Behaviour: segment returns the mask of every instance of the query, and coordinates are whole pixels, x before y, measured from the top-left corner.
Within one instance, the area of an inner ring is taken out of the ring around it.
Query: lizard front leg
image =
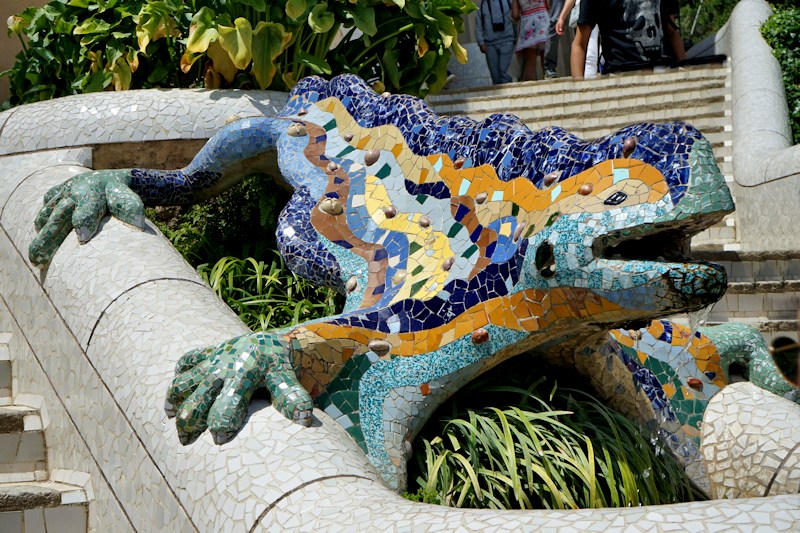
[[[34,222],[38,233],[29,247],[29,258],[34,265],[44,265],[49,263],[59,246],[74,227],[81,244],[90,240],[98,230],[101,220],[108,213],[131,225],[144,228],[144,205],[185,205],[208,198],[231,186],[249,174],[266,170],[264,154],[276,148],[278,137],[290,127],[291,122],[269,118],[254,118],[238,121],[225,127],[212,137],[187,167],[177,170],[126,169],[93,171],[80,174],[53,188],[45,195],[44,204]]]

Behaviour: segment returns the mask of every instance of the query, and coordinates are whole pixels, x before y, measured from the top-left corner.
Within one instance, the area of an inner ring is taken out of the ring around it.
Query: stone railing
[[[131,141],[131,146],[147,150],[141,143],[206,138],[232,115],[269,114],[285,97],[267,93],[252,95],[220,91],[152,91],[80,96],[27,106],[0,114],[0,288],[0,326],[12,334],[12,350],[21,359],[15,381],[17,394],[40,394],[47,402],[47,438],[51,468],[89,473],[90,527],[99,531],[394,530],[454,530],[495,531],[567,527],[582,529],[664,531],[685,520],[726,525],[758,524],[776,529],[799,527],[800,507],[796,495],[620,509],[507,512],[452,509],[409,502],[386,488],[356,445],[335,421],[317,409],[310,429],[290,423],[263,400],[255,402],[243,430],[229,443],[217,447],[207,433],[188,446],[179,445],[174,424],[164,413],[163,400],[178,356],[189,349],[213,344],[247,331],[243,324],[225,307],[150,223],[143,233],[114,219],[106,220],[96,238],[82,246],[71,234],[44,271],[29,264],[26,249],[34,235],[33,220],[46,190],[92,165],[92,148]],[[739,496],[763,495],[766,482],[755,480]],[[706,428],[726,425],[709,419]],[[735,465],[720,476],[738,474]],[[751,432],[773,431],[752,426]],[[795,478],[786,474],[789,489]]]
[[[760,27],[773,12],[765,0],[741,0],[734,9],[729,21],[718,33],[696,47],[697,54],[724,54],[729,56],[731,65],[731,87],[733,130],[733,169],[735,181],[742,189],[737,193],[741,200],[737,204],[738,231],[743,252],[800,251],[800,234],[797,230],[797,214],[800,210],[800,146],[793,144],[785,93],[780,67],[760,33]]]

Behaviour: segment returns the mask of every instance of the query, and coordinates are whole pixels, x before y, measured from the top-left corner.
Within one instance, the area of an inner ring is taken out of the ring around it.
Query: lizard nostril
[[[545,241],[537,248],[535,258],[535,267],[542,277],[549,278],[555,275],[555,266],[554,251],[553,247],[549,242]]]

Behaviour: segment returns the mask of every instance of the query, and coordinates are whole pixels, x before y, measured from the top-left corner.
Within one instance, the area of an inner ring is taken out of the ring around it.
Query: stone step
[[[597,91],[591,94],[568,94],[560,93],[533,95],[522,92],[512,96],[488,96],[471,99],[448,100],[432,103],[438,114],[454,114],[485,115],[501,112],[516,114],[527,111],[552,113],[556,115],[574,113],[601,113],[608,107],[628,108],[647,106],[655,108],[674,107],[682,103],[700,100],[713,100],[723,102],[728,91],[722,79],[717,79],[695,84],[680,83],[652,85],[647,91],[641,86],[615,87]]]
[[[86,533],[88,526],[88,505],[85,491],[81,487],[57,482],[43,481],[44,482],[0,483],[0,530],[4,533],[43,533],[48,532],[71,533]]]
[[[0,407],[0,482],[24,482],[41,481],[47,478],[47,461],[45,439],[41,418],[37,409],[25,406],[14,405]]]
[[[692,250],[697,251],[699,250],[706,251],[713,249],[721,252],[720,246],[727,243],[736,242],[736,221],[735,212],[726,215],[719,221],[705,230],[696,235],[692,239]]]
[[[592,139],[612,132],[631,123],[653,122],[685,121],[694,125],[704,132],[708,130],[719,131],[723,103],[719,100],[710,100],[696,101],[679,106],[658,109],[646,105],[633,107],[626,109],[610,109],[600,112],[587,113],[578,111],[560,114],[555,112],[544,114],[540,112],[537,114],[524,111],[516,114],[533,131],[553,125],[558,125],[581,138]],[[483,118],[479,114],[476,118]]]
[[[715,262],[724,267],[728,275],[728,283],[737,287],[741,283],[758,283],[765,287],[769,286],[763,282],[777,282],[796,290],[797,284],[800,279],[800,252],[787,253],[717,252],[706,252],[701,250],[693,255],[699,258]],[[766,289],[764,292],[773,292]]]
[[[758,287],[762,283],[746,284],[748,286],[738,286],[734,283],[729,285],[729,289],[723,297],[712,308],[708,316],[708,321],[738,321],[747,319],[766,322],[771,321],[796,321],[800,299],[800,291],[786,288],[773,290],[773,287]],[[769,289],[773,292],[763,292]]]
[[[487,86],[464,89],[464,88],[441,92],[427,97],[426,101],[434,107],[444,102],[469,100],[483,98],[498,98],[511,97],[522,94],[529,96],[556,94],[565,98],[576,96],[583,100],[583,96],[609,89],[624,89],[630,87],[640,89],[644,86],[675,84],[689,85],[710,82],[725,81],[729,70],[727,66],[717,66],[695,67],[668,70],[660,73],[636,73],[614,76],[603,76],[592,79],[577,81],[567,77],[549,80],[514,83],[497,86]]]

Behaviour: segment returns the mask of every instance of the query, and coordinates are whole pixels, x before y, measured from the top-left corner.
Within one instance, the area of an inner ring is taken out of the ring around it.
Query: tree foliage
[[[800,7],[778,8],[774,13],[764,24],[761,29],[763,37],[770,46],[782,69],[784,86],[786,93],[794,144],[800,143]]]
[[[477,7],[469,0],[225,0],[54,0],[40,8],[31,7],[9,19],[9,34],[19,36],[23,47],[13,67],[1,74],[10,78],[11,92],[10,106],[78,93],[158,87],[191,87],[289,90],[300,78],[310,74],[330,75],[351,72],[371,82],[378,91],[386,89],[422,96],[445,85],[450,54],[465,63],[466,53],[457,40],[463,28],[463,17]]]

